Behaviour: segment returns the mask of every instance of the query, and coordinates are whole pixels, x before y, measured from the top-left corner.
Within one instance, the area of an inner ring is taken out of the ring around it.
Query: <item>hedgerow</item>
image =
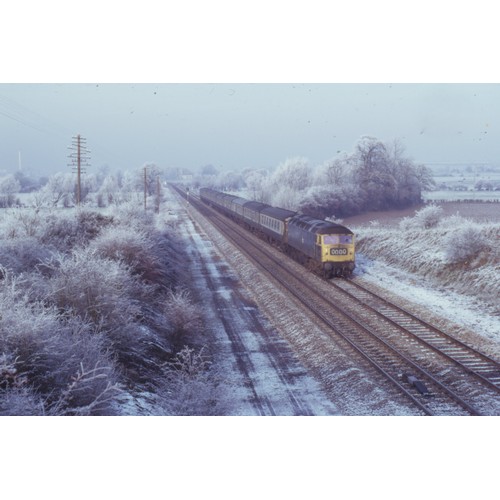
[[[169,363],[184,346],[188,331],[193,332],[200,327],[199,314],[187,291],[189,284],[179,268],[185,258],[182,241],[173,229],[158,224],[158,218],[141,207],[130,203],[102,211],[84,210],[8,211],[0,224],[0,415],[120,415],[122,397],[133,390],[157,390],[162,384],[165,363]]]

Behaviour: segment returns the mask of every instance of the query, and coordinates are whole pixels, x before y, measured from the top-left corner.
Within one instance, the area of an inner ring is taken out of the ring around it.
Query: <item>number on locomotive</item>
[[[343,248],[333,248],[330,250],[330,254],[333,255],[347,255],[347,249]]]

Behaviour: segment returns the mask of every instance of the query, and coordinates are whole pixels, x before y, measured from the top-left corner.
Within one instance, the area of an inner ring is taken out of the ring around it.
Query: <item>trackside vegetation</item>
[[[187,279],[183,274],[184,247],[174,225],[165,224],[164,214],[154,214],[135,202],[127,202],[104,209],[81,208],[4,209],[0,225],[0,415],[117,415],[133,413],[127,408],[141,394],[154,395],[156,412],[160,414],[209,414],[218,411],[211,398],[215,385],[211,378],[209,356],[197,345],[189,340],[188,335],[201,327],[198,310],[194,305]]]
[[[415,274],[430,281],[437,287],[443,287],[475,298],[498,309],[498,295],[500,288],[500,251],[498,245],[500,234],[500,224],[496,222],[477,222],[458,215],[443,216],[442,209],[436,205],[429,205],[416,212],[414,216],[402,219],[398,226],[387,226],[375,223],[356,229],[358,251],[369,257],[380,260]]]

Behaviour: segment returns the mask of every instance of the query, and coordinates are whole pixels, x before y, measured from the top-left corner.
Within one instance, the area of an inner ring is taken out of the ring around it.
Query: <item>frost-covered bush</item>
[[[62,252],[68,252],[73,248],[78,240],[78,226],[76,218],[73,212],[58,212],[54,211],[45,216],[42,227],[40,229],[40,234],[39,239],[44,244],[53,246]]]
[[[16,388],[14,389],[0,390],[0,416],[41,416],[45,414],[45,410],[43,402],[34,392],[34,391],[28,388]]]
[[[190,332],[196,331],[201,325],[201,315],[198,307],[192,299],[190,292],[186,289],[182,289],[175,292],[170,290],[165,302],[165,315],[170,324],[172,329],[171,333],[174,344],[178,346],[182,343],[184,337]]]
[[[359,201],[359,196],[358,189],[354,186],[347,185],[335,186],[328,186],[323,185],[319,186],[312,186],[307,192],[300,202],[299,211],[311,216],[321,218],[329,217],[333,215],[340,216],[359,213],[361,208]]]
[[[86,245],[105,229],[113,224],[113,218],[90,210],[82,211],[60,212],[55,211],[46,216],[42,224],[40,231],[40,241],[45,244],[49,244],[55,247],[62,252],[68,252],[72,249],[78,246]]]
[[[215,368],[207,358],[203,349],[198,352],[186,346],[178,354],[174,360],[165,365],[165,383],[160,393],[163,408],[167,414],[179,416],[204,416],[223,415],[228,413],[229,405],[227,394],[227,389],[222,378],[217,372]]]
[[[470,223],[470,220],[458,214],[448,216],[441,219],[439,223],[439,227],[445,230],[452,228],[457,228],[462,227]]]
[[[19,273],[29,271],[33,269],[42,262],[48,260],[52,257],[53,253],[48,247],[42,244],[34,237],[22,237],[24,238],[6,239],[0,239],[0,265],[9,270],[15,273]]]
[[[151,211],[144,210],[144,206],[134,200],[120,204],[113,208],[113,216],[118,224],[132,228],[139,229],[151,228],[154,227],[154,215]]]
[[[399,226],[402,230],[421,229],[429,229],[437,226],[442,217],[443,210],[440,206],[434,205],[429,205],[415,212],[414,218],[406,217],[401,220]]]
[[[36,210],[29,210],[22,208],[18,208],[5,211],[0,223],[0,234],[3,238],[34,237],[39,235],[40,226],[42,222],[42,218]]]
[[[121,326],[140,314],[140,307],[135,299],[134,294],[137,284],[123,263],[104,258],[98,255],[95,250],[87,247],[74,250],[70,255],[59,254],[56,258],[45,264],[45,274],[49,277],[38,282],[39,299],[54,305],[62,310],[78,316],[85,321],[89,321],[107,330],[111,330]]]
[[[156,378],[162,375],[162,364],[180,349],[199,325],[198,311],[186,290],[179,288],[185,261],[185,247],[180,236],[136,201],[123,206],[107,208],[106,214],[88,209],[80,210],[45,209],[31,210],[10,210],[0,221],[0,415],[93,415],[118,413],[123,386],[156,387]]]
[[[57,310],[39,302],[31,302],[23,291],[17,287],[16,282],[6,278],[0,283],[0,349],[3,367],[0,371],[0,404],[6,414],[113,414],[113,398],[119,394],[115,364],[106,351],[103,337],[91,329],[89,325],[70,317],[62,317]],[[88,378],[82,381],[78,377],[83,369],[90,373],[97,368],[101,371],[98,377]],[[80,382],[76,388],[75,381]]]
[[[103,334],[105,346],[116,358],[123,370],[133,370],[136,375],[151,367],[148,352],[152,349],[170,351],[166,337],[170,334],[165,331],[166,318],[163,314],[161,298],[151,286],[131,274],[129,267],[119,260],[113,260],[100,256],[95,248],[86,247],[74,251],[69,255],[61,255],[45,265],[44,276],[33,280],[31,295],[67,314],[75,315],[82,321],[92,324],[95,329]]]
[[[146,282],[163,286],[167,286],[172,283],[174,270],[169,257],[176,252],[169,252],[168,243],[165,237],[156,231],[147,232],[142,229],[121,227],[111,228],[93,241],[91,245],[96,251],[99,256],[126,264],[132,272]]]
[[[81,242],[86,243],[94,238],[103,231],[103,229],[113,224],[114,220],[112,216],[108,216],[98,212],[90,210],[85,210],[83,211],[78,211],[76,216],[78,233]]]
[[[452,263],[457,263],[464,262],[478,255],[483,250],[488,248],[488,244],[481,229],[472,223],[469,223],[448,235],[445,241],[444,251],[447,262]]]

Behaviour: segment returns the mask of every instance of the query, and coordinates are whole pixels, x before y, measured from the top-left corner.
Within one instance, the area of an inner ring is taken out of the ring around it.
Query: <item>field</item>
[[[489,165],[430,165],[429,167],[433,172],[436,186],[435,190],[423,193],[425,201],[457,201],[461,200],[484,201],[500,201],[500,167]]]
[[[475,222],[500,222],[500,203],[494,202],[436,201],[430,203],[435,204],[441,207],[443,216],[450,216],[457,215]],[[386,226],[397,226],[402,219],[406,217],[413,217],[417,211],[426,206],[423,204],[418,206],[402,210],[391,210],[374,212],[343,218],[344,223],[349,226],[363,226],[376,224]]]

